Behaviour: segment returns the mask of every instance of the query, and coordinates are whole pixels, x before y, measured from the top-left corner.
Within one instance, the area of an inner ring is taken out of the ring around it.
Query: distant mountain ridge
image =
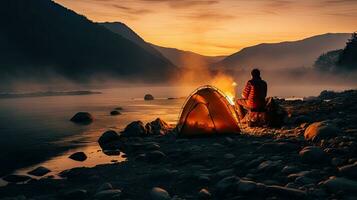
[[[283,42],[277,43],[265,43],[245,48],[238,52],[226,57],[226,58],[216,64],[216,67],[220,67],[232,69],[248,68],[257,67],[263,69],[285,69],[301,67],[311,67],[319,56],[324,53],[334,50],[343,48],[348,39],[352,35],[349,33],[326,33],[328,34],[319,35],[296,41]]]
[[[113,32],[118,34],[125,38],[130,40],[134,42],[143,48],[155,54],[159,54],[164,56],[174,64],[179,67],[184,68],[194,68],[198,65],[203,66],[209,66],[223,59],[226,56],[205,56],[189,51],[185,51],[174,48],[160,46],[146,42],[143,38],[141,38],[138,34],[125,24],[120,22],[103,22],[105,23],[99,23]]]
[[[156,81],[162,81],[179,70],[172,63],[161,55],[153,53],[131,41],[113,32],[62,6],[50,0],[38,0],[34,1],[14,0],[5,0],[0,7],[1,16],[3,20],[2,27],[0,34],[0,76],[3,79],[12,79],[12,77],[36,77],[42,80],[46,79],[46,75],[60,75],[73,80],[87,80],[92,78],[96,78],[101,75],[110,76],[114,78],[124,78],[135,77],[141,80]]]

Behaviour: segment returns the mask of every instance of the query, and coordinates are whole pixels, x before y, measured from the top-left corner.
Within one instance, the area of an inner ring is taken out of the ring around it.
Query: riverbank
[[[65,171],[60,174],[63,179],[55,179],[51,176],[42,178],[38,180],[33,179],[24,184],[10,184],[0,189],[0,197],[17,197],[17,199],[194,199],[263,199],[351,199],[356,198],[357,182],[357,111],[357,91],[348,91],[340,93],[323,92],[319,97],[293,101],[282,101],[281,105],[287,110],[288,114],[285,125],[281,129],[259,128],[250,128],[244,129],[244,134],[191,139],[183,138],[177,138],[175,134],[157,135],[145,137],[128,137],[120,141],[122,153],[125,153],[126,160],[119,163],[107,164],[89,168],[76,168]]]

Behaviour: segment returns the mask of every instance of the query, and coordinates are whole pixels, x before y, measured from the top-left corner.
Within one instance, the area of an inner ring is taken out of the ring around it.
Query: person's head
[[[252,78],[260,78],[260,70],[255,68],[255,69],[252,70],[251,73]]]

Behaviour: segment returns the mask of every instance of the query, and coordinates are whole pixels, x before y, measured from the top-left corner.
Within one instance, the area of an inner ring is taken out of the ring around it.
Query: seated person
[[[265,99],[267,95],[267,83],[263,80],[261,79],[260,75],[260,71],[257,69],[253,69],[251,72],[252,79],[247,82],[242,94],[243,99],[238,99],[236,102],[238,115],[240,120],[242,120],[247,112],[247,110],[256,111],[261,111],[265,109],[265,103],[266,105]]]

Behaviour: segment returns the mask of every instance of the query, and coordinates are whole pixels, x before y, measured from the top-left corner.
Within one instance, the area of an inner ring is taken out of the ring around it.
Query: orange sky
[[[296,40],[315,35],[330,32],[352,32],[357,31],[357,0],[301,0],[297,1],[287,0],[54,0],[57,2],[97,22],[112,21],[124,22],[147,41],[158,45],[193,51],[205,55],[226,55],[236,52],[245,47],[265,42],[277,42],[289,40]]]

